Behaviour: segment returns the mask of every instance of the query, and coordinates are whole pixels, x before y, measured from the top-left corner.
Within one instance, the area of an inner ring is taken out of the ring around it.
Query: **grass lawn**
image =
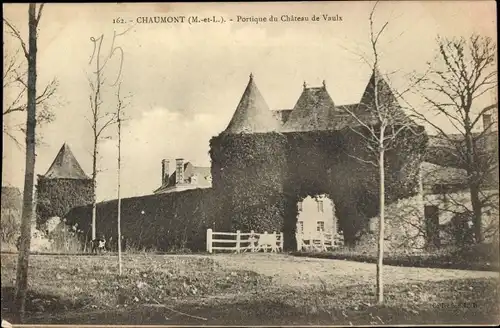
[[[337,325],[360,324],[430,324],[434,323],[461,324],[492,324],[498,322],[498,272],[395,267],[385,266],[386,288],[386,302],[384,306],[375,306],[375,265],[366,263],[296,257],[279,254],[201,255],[124,255],[124,275],[117,277],[116,256],[76,256],[34,255],[30,257],[30,290],[24,323],[43,324],[129,324],[252,325],[333,324]],[[2,318],[15,322],[11,307],[17,255],[1,254]]]
[[[406,253],[394,251],[386,251],[384,255],[384,264],[399,266],[433,268],[460,269],[471,270],[493,271],[498,272],[500,269],[500,257],[498,244],[482,244],[472,246],[467,249],[445,248],[433,251],[413,253]],[[345,248],[341,248],[328,252],[296,252],[292,255],[299,256],[344,260],[373,263],[377,262],[378,255],[376,246],[372,247],[374,248],[361,250]]]

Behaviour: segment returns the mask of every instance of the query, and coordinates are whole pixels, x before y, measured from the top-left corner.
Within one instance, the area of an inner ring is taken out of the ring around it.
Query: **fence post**
[[[265,245],[264,250],[264,252],[267,252],[267,247],[268,249],[267,245]],[[267,230],[266,232],[265,230],[264,235],[267,236],[268,234]],[[263,240],[267,240],[266,241],[270,239],[266,238]]]
[[[283,253],[284,241],[284,236],[283,232],[280,232],[280,248]]]
[[[207,234],[206,238],[207,248],[208,253],[212,253],[212,229],[208,228],[210,229],[207,229]]]
[[[255,235],[254,230],[251,230],[251,234],[250,236],[251,240],[250,244],[251,250],[251,252],[255,252]]]
[[[241,233],[240,230],[237,230],[236,235],[237,233],[236,238],[236,252],[239,253],[240,253],[241,236],[240,233]]]

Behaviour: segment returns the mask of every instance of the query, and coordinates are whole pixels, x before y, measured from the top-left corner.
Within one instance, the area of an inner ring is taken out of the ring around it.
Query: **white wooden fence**
[[[262,234],[256,233],[253,230],[249,233],[242,233],[238,230],[236,233],[230,232],[215,232],[211,229],[207,229],[206,244],[207,252],[211,253],[215,250],[233,251],[239,253],[248,251],[252,252],[265,251],[278,252],[283,250],[283,242],[284,240],[282,232],[278,233],[274,232],[271,235],[266,232]],[[216,239],[217,236],[229,236],[235,238],[220,239]],[[228,244],[225,246],[214,246],[214,244]]]
[[[319,231],[321,232],[309,233],[305,234],[301,233],[296,233],[297,250],[299,251],[303,250],[310,251],[326,251],[334,249],[344,244],[344,242],[342,233],[330,233]]]

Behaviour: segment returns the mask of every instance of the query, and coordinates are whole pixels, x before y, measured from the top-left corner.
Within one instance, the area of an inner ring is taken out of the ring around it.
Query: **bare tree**
[[[97,39],[93,37],[89,38],[94,44],[94,50],[90,62],[95,61],[95,71],[93,71],[94,77],[96,79],[89,78],[89,85],[92,93],[89,96],[91,111],[91,119],[89,120],[93,133],[93,151],[92,156],[93,160],[92,169],[92,186],[93,190],[92,213],[92,240],[96,240],[96,215],[97,201],[96,194],[98,169],[97,164],[99,153],[98,146],[104,135],[103,134],[107,128],[116,122],[116,113],[104,111],[101,108],[102,102],[102,89],[105,84],[105,79],[103,76],[104,68],[107,61],[105,61],[103,65],[100,60],[101,56],[102,37]]]
[[[432,153],[433,157],[447,158],[450,165],[467,170],[467,185],[470,192],[472,210],[470,214],[472,218],[475,242],[479,243],[483,240],[482,231],[482,223],[483,207],[491,205],[492,194],[484,195],[483,190],[498,169],[498,155],[497,140],[494,141],[493,149],[488,145],[499,136],[492,128],[498,123],[495,119],[483,126],[483,131],[477,132],[482,123],[483,114],[488,114],[492,109],[492,105],[482,108],[477,105],[478,101],[482,96],[495,91],[497,87],[496,52],[496,45],[491,38],[478,35],[473,35],[468,38],[437,38],[438,53],[434,61],[428,63],[428,70],[425,76],[417,76],[418,83],[417,94],[422,96],[432,115],[426,115],[420,111],[414,113],[415,117],[430,125],[437,133],[435,140],[440,144],[438,153]],[[449,133],[438,123],[432,119],[436,116],[440,116],[446,119],[455,129],[457,133]],[[495,103],[493,107],[499,106]]]
[[[120,195],[121,187],[121,132],[123,117],[123,111],[127,106],[121,96],[121,81],[118,85],[117,94],[117,102],[116,119],[118,126],[118,160],[117,177],[118,175],[117,201],[118,205],[117,216],[118,246],[118,253],[119,275],[123,274],[122,273],[122,249],[121,226],[121,193]]]
[[[27,108],[26,96],[28,87],[27,82],[28,71],[22,60],[21,48],[12,53],[5,49],[5,41],[3,59],[4,59],[3,76],[3,88],[5,96],[3,102],[3,120],[16,113],[26,112]],[[36,118],[37,125],[39,126],[45,123],[49,123],[53,121],[55,117],[51,107],[53,104],[53,99],[56,94],[58,86],[58,81],[55,77],[46,85],[41,93],[37,95],[36,100],[37,109]],[[3,134],[15,142],[20,147],[24,147],[16,135],[19,132],[26,135],[26,128],[23,124],[13,125],[4,123],[3,126]],[[20,34],[18,29],[6,19],[4,17],[3,21],[7,28],[8,33],[15,38],[19,40]],[[38,140],[41,136],[37,135]]]
[[[390,22],[385,22],[379,30],[375,32],[374,21],[374,14],[378,1],[372,9],[369,17],[370,31],[370,42],[372,53],[372,60],[363,57],[364,62],[371,66],[372,74],[371,79],[360,104],[354,108],[349,106],[340,106],[353,121],[351,130],[359,136],[363,143],[366,151],[363,155],[357,154],[348,154],[363,164],[374,166],[378,170],[379,204],[379,221],[377,273],[377,299],[379,304],[384,303],[383,280],[383,264],[384,244],[386,187],[385,182],[385,167],[386,161],[385,156],[387,151],[395,147],[396,142],[403,132],[410,131],[415,134],[420,133],[413,129],[417,127],[404,112],[398,102],[398,98],[406,92],[395,94],[381,74],[379,68],[380,64],[379,51],[379,39]]]
[[[28,13],[28,25],[29,29],[28,42],[28,47],[17,29],[8,21],[3,19],[9,30],[21,44],[21,48],[28,63],[28,68],[27,81],[24,86],[27,91],[27,101],[26,105],[7,107],[3,114],[4,116],[15,111],[26,111],[27,115],[26,124],[26,149],[25,172],[22,213],[20,246],[17,265],[15,306],[21,316],[24,313],[28,282],[29,257],[31,240],[31,224],[34,218],[34,181],[35,159],[35,142],[37,118],[37,101],[38,101],[36,84],[37,80],[37,43],[38,35],[37,30],[41,17],[44,4],[40,5],[37,12],[36,4],[30,3]],[[9,64],[6,71],[12,70],[14,66]]]
[[[105,56],[101,62],[101,53],[104,37],[103,33],[99,38],[91,37],[90,39],[93,44],[93,52],[90,60],[90,64],[95,63],[95,71],[93,71],[94,78],[89,78],[89,84],[91,89],[91,93],[89,97],[91,108],[91,120],[87,119],[89,122],[93,131],[93,166],[92,171],[93,193],[92,216],[92,239],[96,239],[96,213],[97,201],[96,194],[98,169],[97,168],[97,162],[99,153],[98,149],[99,143],[104,137],[103,133],[112,125],[117,123],[117,112],[103,111],[101,107],[103,103],[102,98],[102,91],[106,81],[104,74],[104,70],[113,56],[118,55],[120,60],[119,62],[118,73],[114,82],[109,84],[109,86],[115,87],[120,80],[124,58],[124,50],[119,46],[115,46],[117,37],[126,34],[133,26],[120,33],[114,32],[110,50],[107,56]]]

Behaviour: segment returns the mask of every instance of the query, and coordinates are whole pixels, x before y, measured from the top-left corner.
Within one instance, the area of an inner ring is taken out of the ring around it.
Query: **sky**
[[[199,166],[210,166],[209,139],[226,129],[252,72],[257,85],[271,109],[293,108],[306,81],[309,86],[320,85],[325,79],[328,91],[336,104],[358,103],[370,76],[370,68],[359,55],[370,56],[368,18],[374,2],[347,2],[313,3],[126,4],[46,4],[39,26],[38,63],[38,89],[42,88],[54,77],[59,81],[57,93],[50,103],[56,120],[37,129],[43,140],[36,150],[36,174],[45,174],[63,143],[67,143],[88,176],[92,171],[92,131],[88,121],[90,110],[88,78],[95,68],[94,43],[89,39],[102,37],[101,56],[110,58],[104,72],[107,78],[103,91],[103,111],[114,111],[116,106],[116,86],[111,85],[118,78],[122,82],[121,93],[127,96],[126,120],[123,124],[121,196],[128,197],[151,194],[161,183],[161,160],[181,157]],[[384,22],[389,22],[380,41],[382,72],[393,72],[391,82],[395,88],[404,88],[406,74],[425,71],[425,63],[436,55],[436,36],[469,36],[473,33],[495,37],[496,29],[495,1],[402,1],[379,3],[375,14],[375,26],[381,27]],[[117,194],[117,128],[112,126],[99,146],[97,200],[115,199]],[[22,189],[24,176],[24,150],[5,137],[3,146],[2,185],[12,185]],[[149,24],[137,23],[138,17],[177,16],[222,17],[226,23],[199,23]],[[27,39],[27,4],[3,4],[5,18],[18,28],[23,38]],[[4,26],[4,48],[10,54],[19,49],[19,41],[7,34]],[[26,119],[23,113],[15,113],[4,119],[4,124],[16,125]],[[319,16],[319,21],[281,21],[282,15],[301,17]],[[257,17],[277,16],[278,22],[255,23]],[[118,50],[110,57],[114,32],[118,34],[113,45],[123,50],[123,58]],[[324,21],[322,15],[341,16],[343,21]],[[489,105],[493,100],[490,94],[481,104]],[[238,16],[246,17],[248,22],[238,22]],[[15,91],[4,90],[7,98]],[[113,19],[125,22],[113,25]]]

